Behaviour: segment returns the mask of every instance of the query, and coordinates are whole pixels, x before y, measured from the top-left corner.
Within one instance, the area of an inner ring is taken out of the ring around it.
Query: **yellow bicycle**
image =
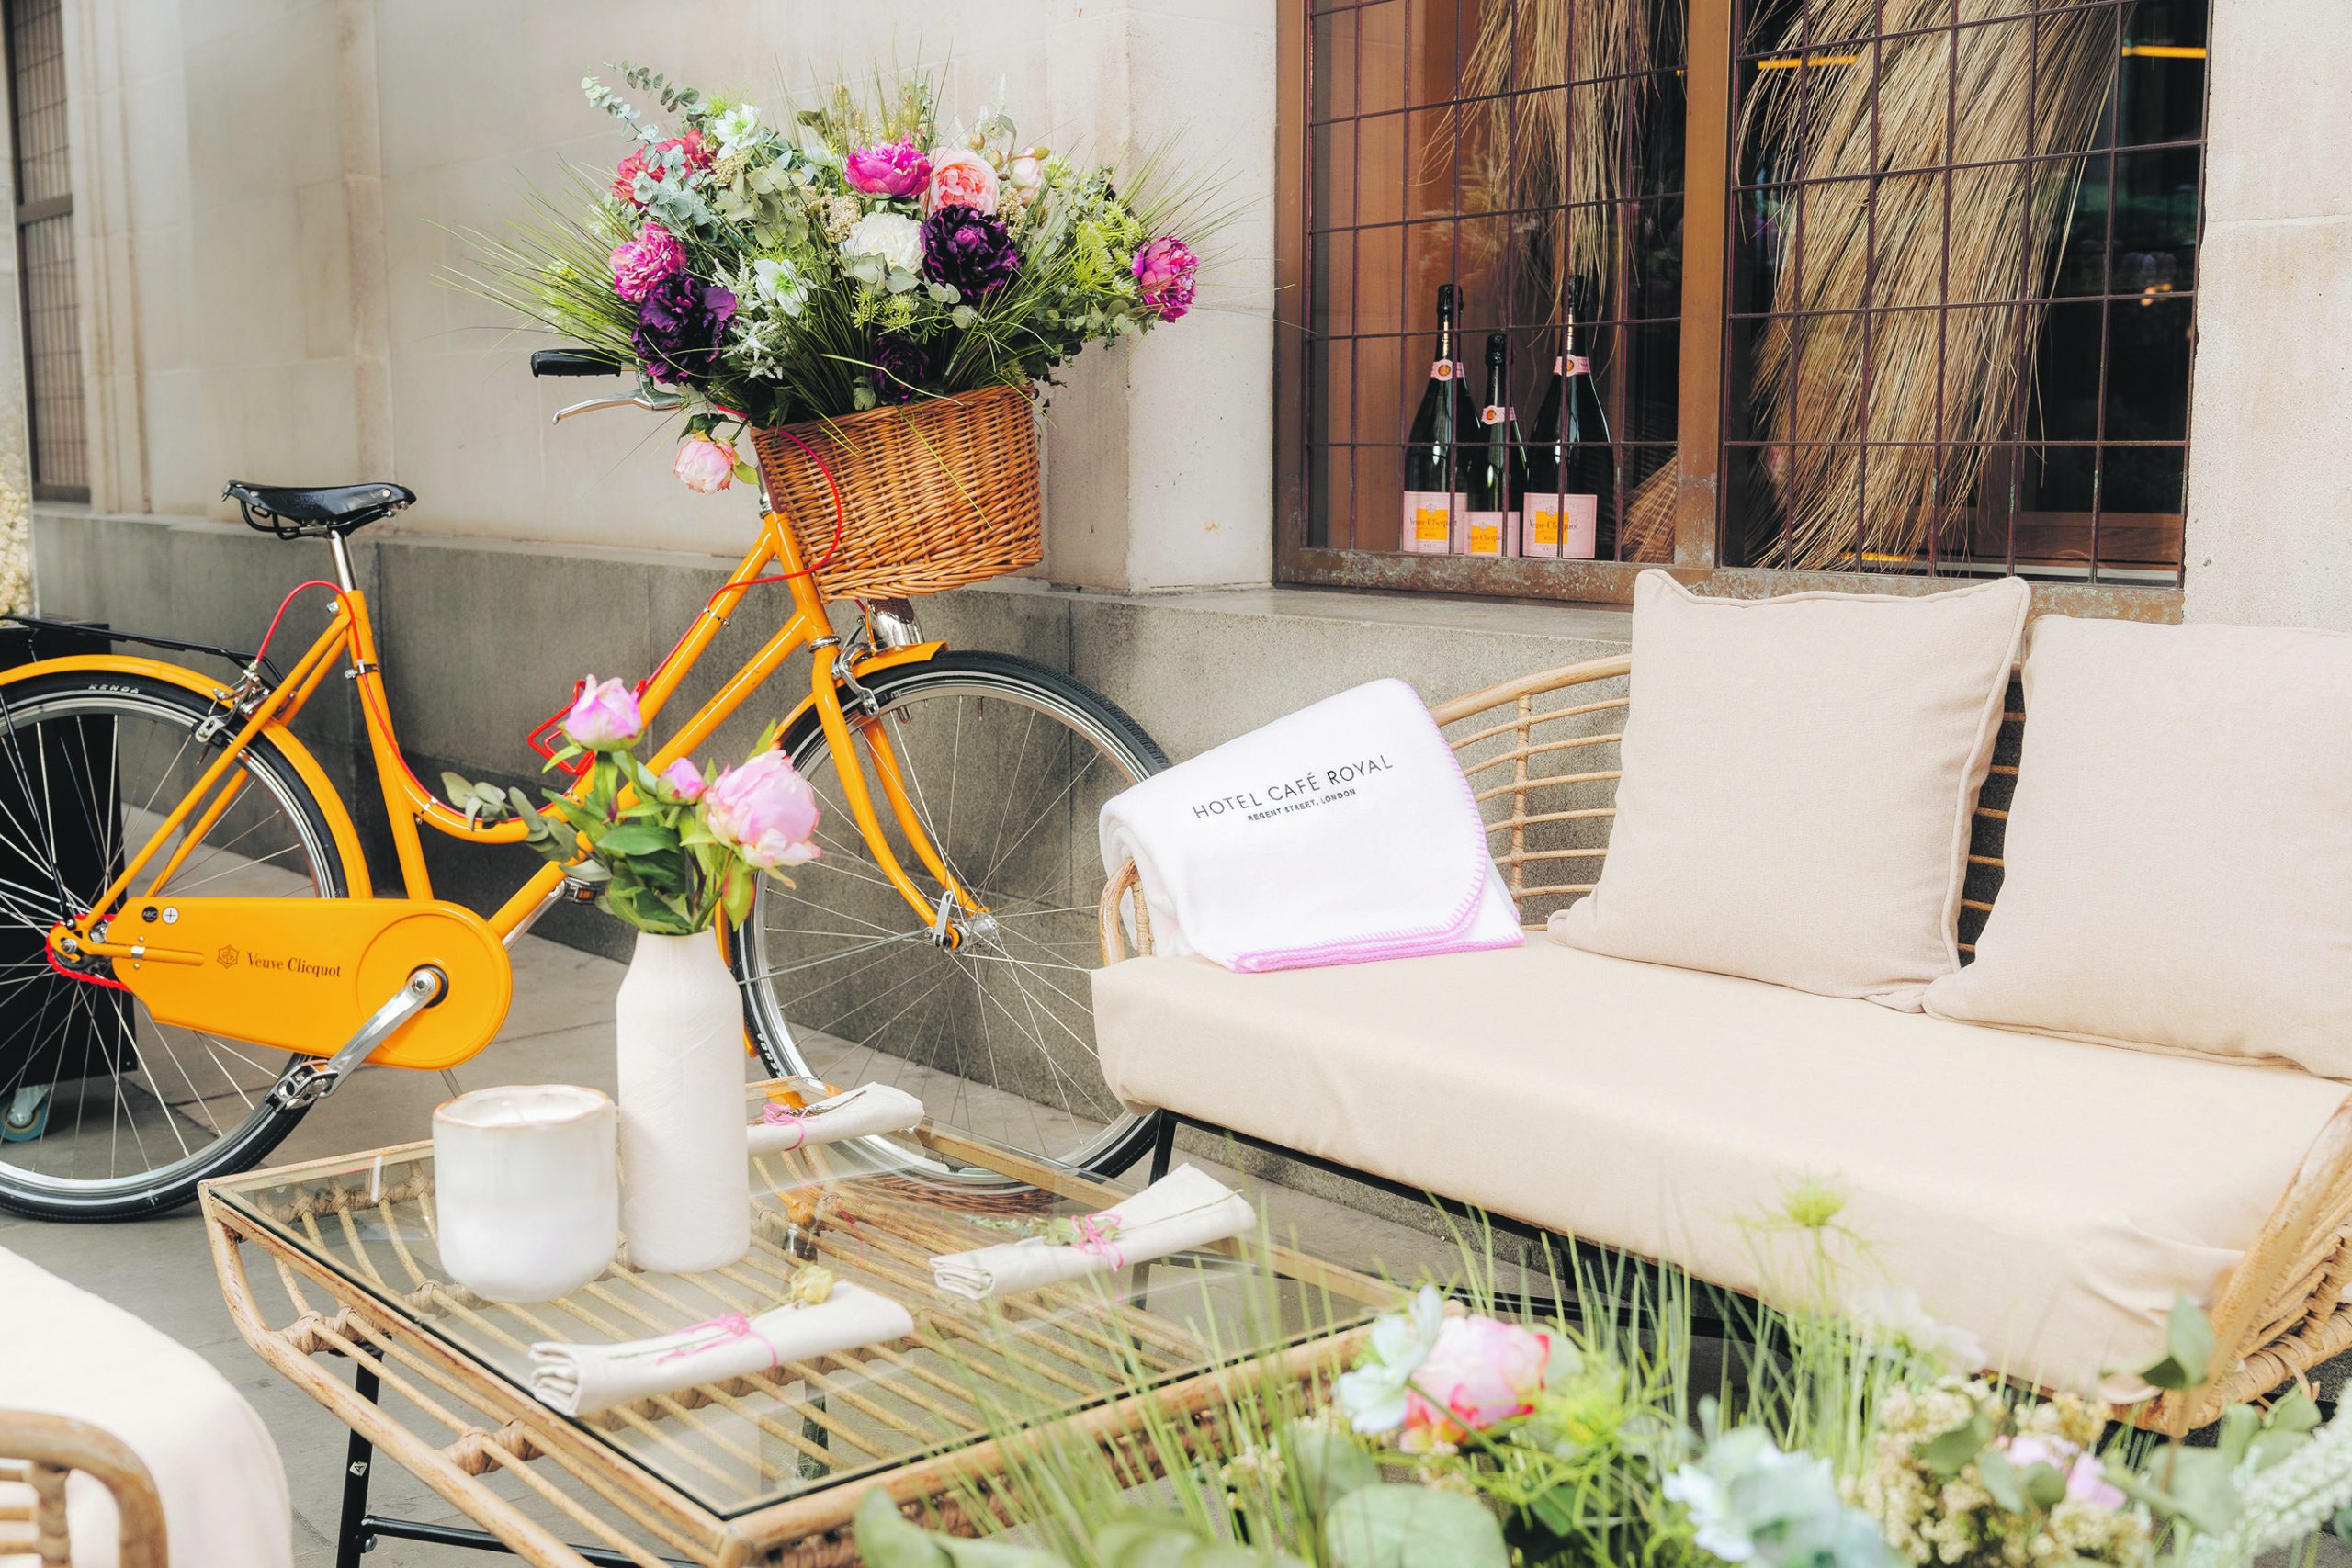
[[[519,842],[523,822],[480,822],[421,784],[402,760],[365,594],[355,583],[345,537],[415,501],[396,483],[300,489],[231,484],[247,522],[283,539],[324,539],[333,558],[333,616],[282,675],[260,649],[229,680],[153,658],[114,652],[38,660],[0,678],[0,1208],[48,1218],[124,1218],[187,1201],[201,1179],[251,1168],[363,1063],[431,1071],[465,1063],[498,1035],[512,995],[508,947],[550,905],[594,890],[549,865],[486,915],[433,897],[419,825],[475,846]],[[921,1095],[935,1119],[1084,1170],[1116,1171],[1140,1156],[1152,1130],[1110,1096],[1095,1062],[1088,974],[1097,960],[1095,821],[1104,799],[1166,764],[1152,739],[1114,704],[1069,677],[1014,656],[953,650],[921,637],[907,601],[864,604],[847,635],[836,631],[805,538],[763,494],[759,538],[641,689],[651,725],[728,621],[764,589],[786,600],[782,626],[662,742],[652,766],[695,752],[739,708],[784,721],[779,741],[820,795],[822,858],[786,888],[766,882],[741,927],[724,931],[759,1074],[896,1083]],[[398,893],[379,890],[338,788],[288,725],[339,670],[354,689],[398,868]],[[534,355],[535,374],[611,374],[604,361],[558,351]],[[769,678],[803,649],[813,654],[808,675],[770,697]],[[579,403],[556,417],[613,406],[665,407],[645,393]]]

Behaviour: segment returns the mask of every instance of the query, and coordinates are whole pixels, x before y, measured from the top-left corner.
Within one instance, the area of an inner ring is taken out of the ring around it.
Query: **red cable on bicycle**
[[[297,585],[286,595],[272,620],[254,655],[255,662],[259,661],[278,628],[283,616],[293,601],[300,592],[312,588],[324,588],[334,593],[339,601],[343,591],[338,584],[322,580],[310,580]]]

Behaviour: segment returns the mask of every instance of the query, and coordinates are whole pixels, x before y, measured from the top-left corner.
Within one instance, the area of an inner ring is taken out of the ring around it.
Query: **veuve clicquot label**
[[[1454,522],[1465,509],[1459,445],[1470,437],[1466,376],[1455,357],[1456,291],[1451,283],[1438,288],[1436,354],[1408,429],[1403,464],[1399,548],[1409,553],[1448,554],[1453,547]]]
[[[1479,420],[1485,434],[1480,459],[1474,465],[1466,496],[1470,504],[1461,513],[1453,537],[1453,553],[1493,558],[1521,555],[1521,515],[1512,492],[1509,437],[1516,423],[1509,407],[1491,402],[1480,412]],[[1490,372],[1490,392],[1497,378]]]

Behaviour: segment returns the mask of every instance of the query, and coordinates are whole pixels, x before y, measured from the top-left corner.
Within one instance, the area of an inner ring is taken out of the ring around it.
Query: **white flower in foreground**
[[[921,225],[915,220],[899,213],[878,210],[857,220],[841,244],[841,253],[847,261],[868,255],[879,258],[888,268],[912,274],[920,268],[922,254]]]
[[[1435,1345],[1444,1321],[1442,1298],[1433,1286],[1423,1285],[1404,1313],[1381,1314],[1373,1323],[1357,1366],[1337,1381],[1337,1402],[1357,1433],[1371,1435],[1396,1430],[1406,1420],[1408,1386]]]
[[[1846,1303],[1846,1315],[1854,1331],[1866,1341],[1899,1345],[1955,1372],[1973,1372],[1986,1366],[1986,1351],[1980,1338],[1970,1330],[1939,1321],[1927,1311],[1917,1291],[1908,1285],[1887,1285],[1856,1293]]]

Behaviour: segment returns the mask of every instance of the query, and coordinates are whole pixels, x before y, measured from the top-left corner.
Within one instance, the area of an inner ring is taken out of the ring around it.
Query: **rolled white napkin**
[[[771,1103],[747,1128],[748,1153],[754,1156],[790,1151],[854,1138],[908,1130],[917,1125],[926,1113],[920,1099],[890,1086],[868,1084],[836,1094],[802,1109]]]
[[[1047,1285],[1203,1246],[1242,1233],[1254,1224],[1254,1213],[1247,1201],[1212,1178],[1187,1164],[1108,1210],[1080,1219],[1081,1240],[1061,1245],[1039,1236],[931,1258],[935,1287],[944,1292],[973,1300]]]
[[[785,1363],[906,1337],[915,1328],[908,1310],[894,1300],[854,1284],[840,1281],[823,1303],[782,1306],[752,1318],[731,1314],[662,1337],[609,1345],[542,1342],[531,1346],[531,1390],[536,1397],[563,1415],[581,1417],[657,1394],[750,1375]]]

